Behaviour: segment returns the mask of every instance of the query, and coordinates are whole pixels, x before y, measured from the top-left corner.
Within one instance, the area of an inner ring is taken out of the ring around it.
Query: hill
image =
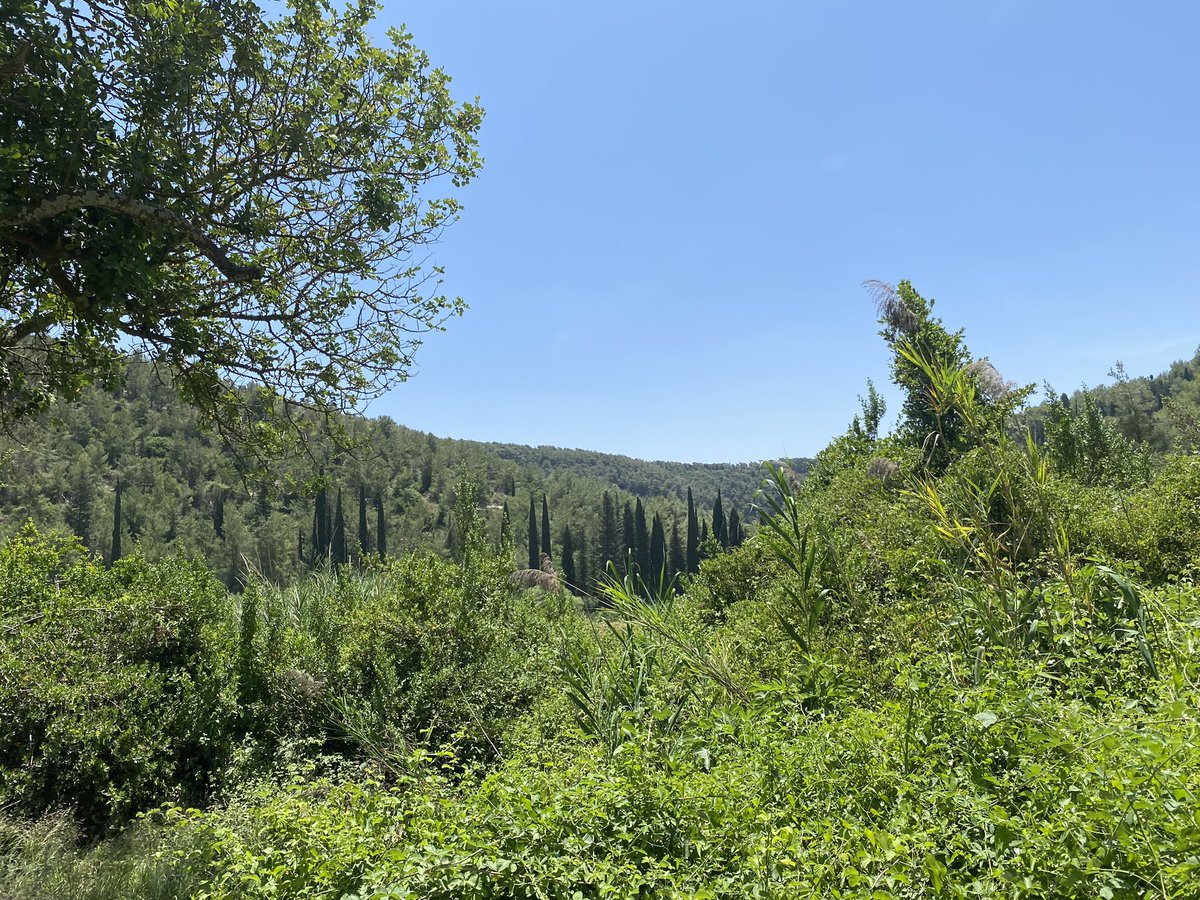
[[[272,466],[269,478],[261,477],[217,436],[205,430],[197,416],[147,362],[134,359],[117,390],[90,389],[78,400],[24,425],[0,441],[0,536],[11,534],[29,519],[42,528],[72,530],[94,551],[110,559],[118,530],[126,553],[135,542],[152,560],[175,550],[205,558],[228,586],[237,587],[251,569],[276,582],[286,582],[309,570],[320,553],[315,507],[322,502],[331,529],[340,510],[349,555],[376,548],[381,526],[390,552],[426,548],[446,555],[453,541],[451,515],[457,484],[466,477],[478,486],[478,505],[491,535],[498,541],[506,507],[518,561],[525,559],[525,522],[531,501],[540,524],[541,501],[546,498],[553,548],[560,548],[570,526],[574,553],[584,574],[601,572],[606,561],[597,542],[606,491],[618,511],[641,502],[648,524],[658,515],[667,533],[686,524],[686,495],[690,486],[702,520],[708,519],[721,491],[725,516],[733,509],[746,522],[763,472],[757,464],[708,465],[643,461],[615,455],[440,438],[404,427],[387,418],[345,417],[336,421],[357,446],[348,453],[315,428],[303,452]],[[113,530],[119,485],[120,529]],[[795,467],[803,473],[807,461],[796,460]]]

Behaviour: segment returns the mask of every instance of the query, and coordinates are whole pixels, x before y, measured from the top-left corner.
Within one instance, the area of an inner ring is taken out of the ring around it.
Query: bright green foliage
[[[367,1],[338,10],[323,0],[296,0],[285,10],[268,12],[249,0],[100,3],[87,6],[15,0],[0,21],[0,148],[0,266],[7,274],[0,298],[0,391],[5,421],[44,408],[57,396],[74,397],[85,384],[114,375],[131,343],[172,372],[183,395],[230,430],[270,448],[270,429],[240,420],[241,410],[280,396],[320,409],[353,406],[407,375],[419,337],[462,309],[462,302],[438,295],[411,256],[458,216],[458,201],[422,192],[433,181],[462,186],[482,165],[475,148],[482,110],[450,99],[447,75],[433,67],[402,29],[388,32],[388,47],[373,46],[366,33],[377,8]],[[227,377],[259,383],[266,391],[252,401],[228,388]]]
[[[1043,426],[1047,451],[1052,464],[1057,471],[1085,485],[1106,484],[1122,487],[1144,483],[1149,479],[1150,459],[1146,446],[1137,444],[1121,434],[1111,419],[1102,418],[1094,394],[1084,394],[1078,412],[1055,397],[1048,402]]]
[[[204,801],[218,770],[229,758],[236,713],[224,592],[203,566],[172,559],[149,565],[137,554],[122,559],[110,570],[86,555],[75,541],[41,535],[29,526],[0,549],[0,801],[0,806],[27,816],[68,806],[91,834],[122,823],[135,812],[168,799]]]

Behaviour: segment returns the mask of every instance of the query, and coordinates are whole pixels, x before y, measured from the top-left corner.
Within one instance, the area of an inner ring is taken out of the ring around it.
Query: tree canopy
[[[225,426],[237,427],[248,395],[230,390],[231,383],[260,385],[263,397],[320,409],[353,407],[407,376],[420,337],[463,309],[461,301],[440,294],[439,267],[429,267],[422,252],[459,213],[459,200],[426,192],[431,181],[461,187],[479,172],[480,106],[451,99],[447,74],[432,65],[403,29],[389,30],[389,47],[374,46],[364,31],[377,10],[369,0],[357,0],[339,12],[324,0],[291,0],[286,11],[270,14],[249,0],[10,0],[0,13],[0,418],[10,419],[43,409],[57,397],[74,397],[86,383],[113,377],[131,349],[169,369],[184,396]]]

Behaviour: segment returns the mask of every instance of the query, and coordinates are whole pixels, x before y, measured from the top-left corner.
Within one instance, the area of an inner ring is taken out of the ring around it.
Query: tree
[[[499,543],[502,550],[511,539],[511,523],[509,507],[507,501],[504,501],[502,508],[499,536]]]
[[[647,579],[651,573],[650,556],[650,538],[646,518],[645,511],[640,498],[635,501],[634,520],[634,557],[639,575]]]
[[[668,563],[668,571],[672,577],[685,572],[687,563],[679,533],[679,525],[677,512],[672,514],[672,523],[669,540]]]
[[[535,503],[535,499],[531,493],[530,498],[528,525],[528,547],[529,569],[535,570],[540,568],[540,548]]]
[[[699,553],[700,540],[698,520],[693,498],[692,490],[689,486],[687,493],[686,571],[690,574],[694,574],[699,571],[700,551]]]
[[[386,558],[387,548],[385,519],[383,502],[381,493],[377,493],[375,499],[376,525],[376,551],[380,559]]]
[[[727,533],[728,537],[728,546],[732,547],[736,547],[741,545],[743,541],[743,532],[739,514],[736,508],[730,510]]]
[[[122,480],[118,477],[115,487],[112,539],[111,543],[110,566],[116,563],[122,557]]]
[[[636,555],[636,539],[633,506],[627,501],[623,504],[622,529],[622,540],[623,546],[619,564],[619,570],[622,574],[626,573],[631,555]]]
[[[360,482],[359,486],[358,509],[358,532],[357,537],[358,541],[360,558],[369,555],[371,551],[371,545],[368,524],[366,493],[365,486]]]
[[[721,493],[720,489],[718,489],[712,512],[712,534],[715,540],[723,547],[729,547],[729,542]]]
[[[169,5],[120,0],[83,4],[13,0],[0,18],[0,279],[0,417],[11,419],[45,408],[55,396],[75,397],[88,382],[113,379],[132,348],[172,373],[180,392],[223,427],[251,437],[262,431],[244,420],[249,395],[228,390],[229,381],[261,385],[268,407],[279,400],[321,410],[353,408],[407,376],[421,336],[464,308],[439,293],[437,278],[420,264],[425,249],[460,212],[456,198],[428,195],[431,183],[467,184],[481,168],[475,142],[483,112],[449,97],[448,80],[400,28],[389,31],[389,47],[375,47],[365,35],[376,8],[366,0],[337,11],[328,0],[294,0],[285,15],[267,14],[251,0],[179,0]]]
[[[348,547],[346,539],[346,531],[342,497],[342,492],[339,488],[337,496],[335,513],[331,537],[330,554],[331,560],[334,565],[345,565],[348,561]]]
[[[564,529],[561,542],[561,565],[564,582],[570,590],[577,591],[576,570],[574,558],[574,543],[572,538],[570,526],[568,524]]]
[[[550,519],[547,499],[545,494],[543,494],[542,502],[541,523],[541,553],[551,557],[553,556],[551,547],[550,524]]]
[[[666,573],[667,553],[664,526],[658,513],[653,516],[648,555],[648,569],[646,574],[647,578],[660,588]]]
[[[621,545],[622,537],[617,522],[614,503],[608,491],[603,493],[599,540],[599,561],[601,572],[605,572],[609,563],[619,564],[623,557]]]

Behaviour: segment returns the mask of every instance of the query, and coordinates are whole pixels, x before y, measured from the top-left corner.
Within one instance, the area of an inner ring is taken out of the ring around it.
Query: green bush
[[[67,807],[93,835],[124,822],[136,812],[171,798],[195,803],[205,799],[230,752],[236,709],[224,591],[201,565],[172,558],[150,565],[137,555],[122,559],[111,571],[84,553],[76,539],[42,535],[28,525],[0,550],[0,805],[25,816]]]

